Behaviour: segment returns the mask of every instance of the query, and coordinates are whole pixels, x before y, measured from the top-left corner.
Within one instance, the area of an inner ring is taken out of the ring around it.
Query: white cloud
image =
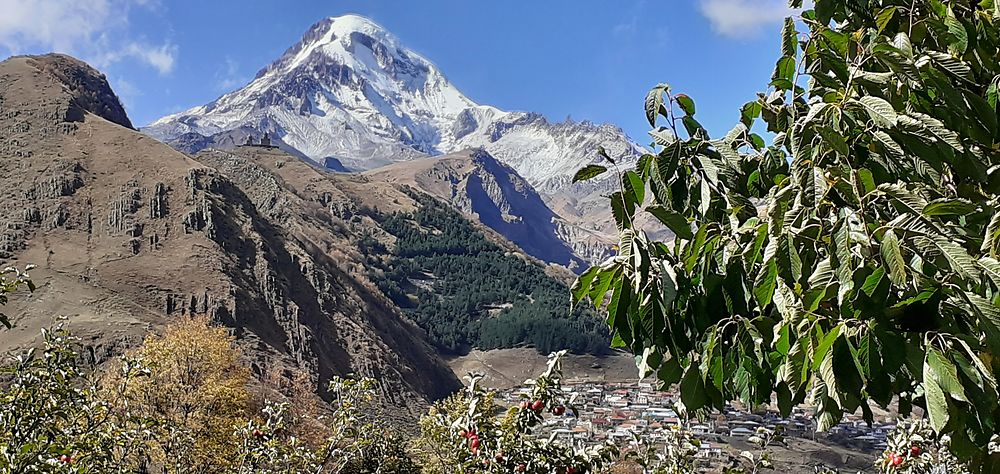
[[[787,0],[701,0],[700,7],[701,12],[709,21],[716,32],[729,37],[751,37],[760,33],[764,27],[774,24],[795,12],[787,6]]]
[[[152,67],[162,74],[172,72],[177,56],[177,47],[168,42],[158,45],[130,38],[127,33],[129,11],[135,7],[154,9],[159,8],[159,0],[0,0],[0,47],[13,54],[42,50],[67,53],[88,61],[99,67],[104,67],[112,63],[127,59],[135,60]]]
[[[221,92],[227,92],[231,91],[237,87],[246,83],[247,79],[240,72],[239,63],[229,56],[225,57],[225,64],[216,71],[215,76],[215,88]]]
[[[130,41],[123,47],[117,49],[107,50],[93,59],[96,66],[101,67],[126,59],[133,59],[152,67],[162,74],[167,74],[173,71],[177,56],[177,46],[169,43],[157,46],[137,41]]]

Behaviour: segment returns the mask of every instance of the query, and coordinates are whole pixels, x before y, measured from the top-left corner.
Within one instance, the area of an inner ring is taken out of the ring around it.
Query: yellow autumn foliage
[[[161,464],[166,472],[222,472],[235,459],[238,445],[233,429],[250,417],[250,398],[247,389],[250,373],[240,360],[240,354],[234,345],[234,339],[224,328],[212,326],[208,318],[199,316],[179,320],[168,325],[162,335],[151,335],[133,355],[151,370],[148,376],[137,378],[130,382],[126,392],[127,399],[133,408],[162,421],[151,447],[153,462]]]

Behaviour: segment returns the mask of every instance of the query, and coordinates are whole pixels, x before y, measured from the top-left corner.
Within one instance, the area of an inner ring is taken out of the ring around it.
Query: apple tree
[[[1000,82],[1000,0],[816,0],[807,4],[793,0],[798,16],[786,19],[780,37],[780,53],[768,89],[740,108],[739,123],[726,136],[713,139],[696,118],[696,101],[662,83],[649,92],[645,105],[654,152],[642,157],[634,169],[623,170],[609,158],[578,172],[579,181],[613,170],[620,175],[620,190],[609,197],[620,235],[618,255],[582,274],[572,289],[575,303],[588,298],[606,310],[615,345],[632,350],[643,375],[654,374],[664,386],[679,384],[681,400],[688,413],[719,408],[734,398],[755,406],[775,401],[785,415],[796,403],[812,402],[820,429],[831,428],[846,414],[859,412],[872,421],[872,406],[922,407],[935,434],[949,436],[951,450],[961,458],[986,463],[1000,423],[997,383],[1000,369],[1000,142],[997,110]],[[677,236],[673,241],[659,242],[635,225],[638,212],[650,213]]]
[[[8,295],[16,292],[22,288],[27,288],[31,293],[36,289],[27,272],[31,270],[34,266],[28,265],[23,271],[15,267],[7,267],[0,270],[0,306],[6,305],[9,299]],[[0,311],[0,323],[8,329],[13,326],[8,316]]]

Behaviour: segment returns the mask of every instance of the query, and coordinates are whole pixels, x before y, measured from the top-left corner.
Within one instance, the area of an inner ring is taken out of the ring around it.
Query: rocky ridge
[[[132,346],[172,318],[204,313],[233,330],[256,373],[297,369],[309,374],[319,391],[333,375],[359,374],[379,379],[385,400],[418,413],[425,402],[446,395],[461,385],[411,322],[356,270],[361,257],[350,239],[360,227],[377,233],[377,225],[359,213],[374,196],[403,210],[416,204],[406,193],[386,183],[371,183],[362,177],[334,177],[282,152],[260,149],[204,153],[197,161],[134,131],[104,76],[76,59],[60,55],[12,58],[0,64],[0,226],[0,265],[33,263],[39,266],[32,275],[41,288],[7,308],[17,326],[0,338],[0,351],[36,343],[38,330],[62,318],[86,342],[96,363]]]
[[[617,127],[569,120],[556,124],[535,113],[505,111],[469,100],[432,62],[404,46],[398,38],[367,18],[351,15],[322,19],[279,58],[261,70],[251,83],[202,106],[161,118],[142,131],[191,154],[209,147],[232,148],[248,133],[271,133],[285,150],[339,170],[365,171],[400,162],[452,153],[471,148],[483,148],[522,177],[563,221],[564,237],[599,236],[600,248],[593,240],[575,256],[594,262],[607,255],[615,234],[608,224],[605,193],[616,186],[613,175],[582,184],[570,183],[575,172],[587,164],[602,161],[597,150],[602,147],[621,165],[628,168],[643,151]]]

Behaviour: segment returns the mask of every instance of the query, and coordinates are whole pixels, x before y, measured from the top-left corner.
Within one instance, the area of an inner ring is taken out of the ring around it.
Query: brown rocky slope
[[[461,385],[421,334],[364,276],[358,264],[362,260],[350,236],[360,228],[377,233],[377,224],[356,211],[376,200],[380,208],[415,206],[410,197],[388,183],[369,183],[365,178],[328,175],[280,152],[258,149],[202,153],[199,162],[131,129],[129,119],[102,74],[67,55],[10,58],[0,64],[0,266],[38,264],[32,275],[41,288],[33,295],[17,299],[6,311],[14,317],[15,329],[0,333],[0,351],[35,343],[40,327],[50,326],[60,316],[89,346],[96,362],[138,343],[145,334],[173,318],[204,312],[233,330],[257,372],[294,367],[310,374],[319,389],[332,376],[352,373],[379,378],[386,400],[418,410],[425,401],[445,396]]]

